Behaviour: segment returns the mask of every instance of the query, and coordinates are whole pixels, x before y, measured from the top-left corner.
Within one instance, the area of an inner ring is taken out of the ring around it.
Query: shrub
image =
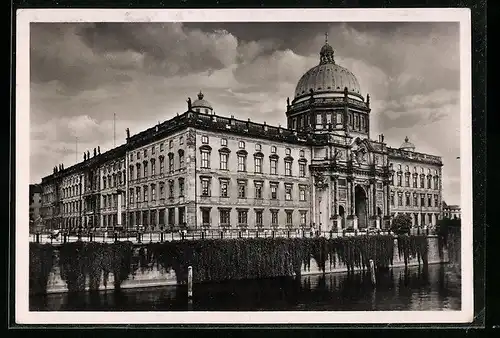
[[[394,233],[398,235],[407,234],[411,231],[410,230],[412,224],[412,220],[410,215],[404,214],[399,214],[394,217],[394,218],[392,222],[391,229]]]

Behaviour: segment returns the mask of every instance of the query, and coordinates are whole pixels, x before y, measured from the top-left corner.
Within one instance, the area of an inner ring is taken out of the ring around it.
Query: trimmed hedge
[[[187,283],[188,266],[193,266],[193,281],[197,283],[206,282],[214,282],[233,279],[250,279],[297,275],[301,273],[302,264],[306,270],[310,270],[310,257],[314,258],[319,268],[325,273],[327,260],[332,268],[341,263],[351,272],[356,268],[369,269],[369,260],[373,259],[376,267],[388,267],[393,264],[394,244],[395,237],[388,235],[365,235],[334,238],[317,237],[313,238],[245,238],[221,240],[190,240],[143,244],[134,259],[134,245],[130,242],[103,243],[91,242],[78,242],[62,244],[59,251],[59,266],[61,270],[61,277],[67,284],[69,292],[84,291],[86,285],[92,290],[97,290],[102,281],[107,286],[109,272],[114,273],[114,289],[119,289],[123,281],[138,268],[144,271],[156,267],[175,271],[178,284]],[[49,244],[30,243],[30,291],[34,293],[46,292],[48,277],[54,265],[54,248]],[[410,256],[415,256],[427,265],[427,238],[423,236],[399,236],[399,254],[404,256],[406,265]],[[133,260],[137,260],[138,267],[134,267]]]

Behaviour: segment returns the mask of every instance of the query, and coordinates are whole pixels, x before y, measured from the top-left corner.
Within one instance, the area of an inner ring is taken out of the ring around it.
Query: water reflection
[[[192,302],[188,302],[186,286],[174,286],[102,292],[91,292],[75,294],[61,294],[30,298],[30,307],[32,311],[189,311],[258,311],[267,310],[291,311],[310,310],[319,311],[414,310],[460,310],[461,305],[460,292],[461,287],[460,280],[450,267],[443,265],[431,265],[426,269],[419,267],[391,269],[377,274],[377,285],[373,287],[369,274],[365,272],[320,275],[240,281],[232,281],[223,283],[195,285],[193,289],[194,296]]]

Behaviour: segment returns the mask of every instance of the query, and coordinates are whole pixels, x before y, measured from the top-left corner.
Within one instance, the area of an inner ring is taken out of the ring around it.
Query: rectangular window
[[[153,159],[151,162],[151,172],[152,176],[155,176],[155,170],[156,172],[155,168],[156,170],[155,166],[155,162]],[[121,175],[120,177],[120,182],[121,180]]]
[[[165,198],[164,183],[165,182],[161,182],[160,181],[159,186],[160,199],[164,199]]]
[[[400,174],[398,174],[398,186],[402,186],[402,175]]]
[[[175,208],[169,208],[168,211],[168,223],[171,227],[172,226],[175,224]]]
[[[424,175],[421,175],[420,178],[420,188],[424,188],[425,187],[424,184]]]
[[[203,135],[201,139],[202,140],[202,144],[208,144],[209,142],[208,136],[204,135]]]
[[[292,226],[293,220],[293,211],[286,211],[286,225],[288,226]]]
[[[425,206],[424,194],[421,194],[420,202],[420,206],[422,207]]]
[[[410,206],[411,205],[410,202],[410,198],[409,194],[407,194],[405,199],[406,199],[405,203],[406,201],[406,206]]]
[[[173,198],[174,196],[174,181],[172,180],[170,181],[169,182],[169,198]]]
[[[299,177],[305,177],[306,165],[303,163],[299,163]]]
[[[134,202],[134,194],[133,189],[129,189],[129,200],[132,205]]]
[[[434,205],[435,207],[439,206],[439,200],[438,195],[434,195]]]
[[[291,176],[292,174],[292,169],[291,171],[292,166],[292,162],[288,161],[285,161],[285,176]]]
[[[414,175],[413,178],[413,188],[417,188],[417,175]]]
[[[205,168],[206,169],[210,168],[210,161],[209,156],[210,158],[210,152],[206,151],[202,151],[201,154],[201,168]]]
[[[292,186],[290,185],[285,185],[285,200],[290,201],[292,200]]]
[[[262,173],[262,158],[258,157],[255,157],[254,159],[255,163],[254,168],[255,173]]]
[[[174,156],[172,155],[170,156],[169,157],[169,172],[170,174],[174,172]]]
[[[256,225],[257,227],[261,227],[263,224],[263,214],[262,210],[256,210],[255,213],[256,221]]]
[[[255,183],[255,198],[258,199],[262,199],[262,183],[258,182],[259,183]]]
[[[142,188],[138,187],[136,189],[136,201],[139,202],[141,201],[140,196],[141,198],[141,189]]]
[[[179,197],[183,197],[184,195],[184,178],[179,178],[178,182],[179,184]]]
[[[439,181],[438,182],[438,178],[436,175],[434,178],[434,189],[437,190],[439,189],[438,183]]]
[[[427,178],[427,189],[431,189],[432,187],[432,177],[429,175]]]
[[[277,198],[277,186],[278,185],[274,184],[272,185],[271,186],[271,199],[276,200]]]
[[[224,180],[220,180],[220,197],[228,197],[228,181]]]
[[[155,201],[156,199],[156,184],[152,184],[151,187],[152,201]]]
[[[144,195],[143,199],[145,203],[146,201],[147,203],[149,195],[148,192],[149,194],[148,188],[149,187],[145,186],[143,188],[143,197]]]
[[[427,195],[427,206],[430,207],[432,206],[432,199],[431,195]]]
[[[184,153],[183,151],[179,151],[179,168],[184,168],[185,165],[184,160]]]
[[[230,210],[224,209],[223,209],[219,211],[220,223],[220,225],[227,226],[230,224]]]
[[[172,149],[173,147],[173,140],[169,140],[169,149]]]
[[[271,225],[275,226],[278,225],[278,211],[276,210],[271,210]]]
[[[300,224],[301,226],[305,226],[307,221],[307,212],[305,211],[300,211]]]
[[[331,124],[332,120],[331,122],[331,113],[327,113],[326,116],[326,122],[327,124]]]
[[[403,205],[403,201],[402,196],[400,193],[398,196],[398,206],[402,206]]]
[[[418,201],[417,194],[414,194],[413,197],[413,206],[417,207],[418,205]]]
[[[244,199],[245,197],[246,199],[246,183],[240,182],[238,184],[238,198]]]
[[[299,189],[299,201],[306,201],[306,187],[302,186],[300,186]]]
[[[164,172],[164,157],[162,156],[161,155],[159,159],[160,163],[160,174],[163,174]]]
[[[144,149],[143,154],[145,159],[146,158],[147,158],[148,155],[147,150],[148,149]]]
[[[227,145],[227,139],[223,138],[222,140],[221,138],[221,146],[226,147]]]
[[[148,175],[148,167],[147,162],[144,162],[143,175],[143,177],[147,177]]]
[[[409,174],[405,174],[405,186],[408,187],[410,186],[410,176]]]
[[[202,224],[205,225],[210,225],[210,209],[206,208],[202,208]]]
[[[272,175],[276,175],[277,173],[277,160],[275,159],[271,159],[270,162],[270,174]]]
[[[228,168],[228,154],[226,153],[220,153],[220,169],[223,170],[227,170]]]
[[[201,182],[202,188],[202,196],[210,196],[210,179],[206,178],[202,178]]]
[[[243,141],[239,141],[239,148],[241,149],[245,149],[245,142]]]
[[[316,113],[316,124],[322,124],[322,116],[319,112],[317,115]]]
[[[155,153],[155,146],[152,146],[151,151],[152,155],[156,154]]]
[[[238,155],[238,171],[241,172],[246,172],[246,156],[240,155]]]
[[[247,225],[248,223],[248,211],[244,210],[239,210],[238,213],[238,224],[241,225]]]
[[[164,151],[164,143],[160,143],[160,152]]]

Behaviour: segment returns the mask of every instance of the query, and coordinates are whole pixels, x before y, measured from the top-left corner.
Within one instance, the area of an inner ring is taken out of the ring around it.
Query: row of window
[[[425,170],[423,167],[419,167],[418,170],[416,166],[414,166],[412,171],[415,175],[419,170],[421,174],[424,174]],[[397,170],[398,172],[402,172],[402,165],[400,164],[397,165]],[[431,175],[432,172],[430,168],[427,168],[427,175]],[[409,172],[409,166],[407,165],[405,165],[405,172]],[[436,169],[434,169],[434,175],[438,175],[438,170]],[[389,165],[392,167],[392,164]]]
[[[320,129],[324,126],[334,124],[343,124],[343,111],[337,112],[324,112],[316,114],[316,128]],[[368,131],[369,126],[367,117],[360,113],[356,113],[350,112],[348,115],[348,124],[353,130],[364,131]],[[304,117],[300,116],[293,118],[289,118],[288,125],[293,129],[301,129],[309,125],[309,116],[307,113]]]
[[[63,213],[76,213],[80,212],[81,206],[81,201],[72,201],[74,202],[63,203]]]
[[[202,144],[209,144],[209,138],[206,134],[201,137]],[[238,144],[238,148],[244,150],[246,146],[246,145],[245,141],[239,141]],[[221,140],[220,138],[220,145],[223,147],[227,147],[227,140],[226,138],[222,138]],[[258,143],[256,144],[255,145],[255,151],[259,151],[258,152],[262,151],[262,145]],[[276,154],[277,152],[277,147],[275,146],[271,146],[270,149],[271,154]],[[291,149],[289,148],[285,148],[285,155],[290,157],[291,153]],[[300,158],[305,156],[305,151],[300,149],[299,154]]]
[[[118,171],[122,170],[122,166],[123,168],[125,167],[124,160],[121,160],[118,162],[113,163],[113,165],[107,165],[102,168],[103,175],[104,174],[109,174],[113,171]]]
[[[211,169],[211,164],[210,160],[211,156],[211,151],[203,149],[201,151],[201,163],[200,167],[203,169]],[[247,172],[247,156],[243,154],[237,154],[237,168],[238,172]],[[219,152],[219,170],[228,170],[229,157],[229,153],[225,152]],[[263,157],[254,156],[254,173],[263,174],[263,164],[264,160]],[[274,158],[269,158],[269,173],[272,175],[278,175],[278,159]],[[293,161],[285,159],[284,162],[284,176],[292,176],[292,171]],[[306,177],[306,163],[299,162],[299,177]]]
[[[75,186],[71,186],[63,188],[62,189],[62,194],[63,198],[68,198],[76,196],[79,196],[80,192],[80,186],[78,185],[73,185]]]
[[[110,207],[117,208],[118,206],[118,195],[114,194],[109,194],[107,195],[102,195],[102,208],[112,208]],[[124,203],[124,194],[122,194],[122,206]]]
[[[206,196],[204,197],[212,196],[211,190],[212,180],[210,177],[201,177],[201,196]],[[230,194],[230,179],[219,179],[219,197],[228,198]],[[238,198],[245,199],[248,197],[248,184],[247,180],[238,180],[237,184]],[[253,198],[258,199],[263,199],[264,183],[263,181],[254,181],[254,193]],[[279,198],[278,194],[279,184],[278,182],[269,182],[269,199],[276,200]],[[293,183],[284,183],[284,196],[286,201],[293,201]],[[299,185],[299,201],[307,201],[307,192],[308,186],[304,185]]]
[[[168,225],[172,226],[176,224],[176,218],[175,216],[177,208],[177,224],[184,224],[186,221],[185,217],[186,215],[186,210],[184,206],[176,208],[172,207],[173,208],[163,209],[131,212],[129,213],[128,226],[131,227],[141,225],[145,227],[151,226],[152,227],[165,224],[165,215],[167,219],[166,220]]]
[[[230,226],[231,214],[231,208],[225,208],[223,209],[219,209],[219,226]],[[237,209],[237,225],[242,226],[249,226],[248,217],[248,209]],[[202,225],[209,226],[212,224],[211,215],[211,209],[207,208],[201,207],[202,221]],[[255,226],[260,227],[264,226],[263,217],[264,209],[254,209],[255,217]],[[269,210],[271,217],[271,226],[280,226],[279,213],[279,209],[272,209]],[[293,226],[293,210],[285,210],[285,224],[288,226]],[[300,226],[305,226],[307,223],[307,211],[303,210],[299,210],[300,216]]]
[[[103,189],[112,188],[116,188],[114,187],[125,185],[125,179],[126,177],[125,170],[121,171],[117,172],[119,173],[115,173],[105,176],[102,177],[102,185]]]
[[[435,207],[439,207],[439,195],[436,194],[432,195],[427,193],[427,200],[425,194],[413,193],[413,197],[409,192],[405,193],[398,193],[398,206],[430,207],[434,206]],[[391,205],[394,206],[395,204],[395,197],[394,192],[391,196]],[[434,199],[434,205],[431,204]],[[420,205],[419,202],[419,194],[420,196]]]
[[[149,176],[149,169],[151,169],[151,176],[155,176],[158,168],[159,170],[159,174],[165,174],[165,156],[159,156],[158,160],[155,158],[153,158],[148,161],[146,160],[141,163],[137,163],[129,166],[130,175],[131,179],[136,179],[145,178]],[[168,155],[168,173],[172,174],[175,170],[175,154],[171,152]],[[181,169],[185,167],[184,152],[183,150],[178,150],[178,169]],[[159,165],[155,164],[158,162]]]
[[[413,174],[412,181],[413,188],[426,188],[425,182],[427,181],[427,189],[439,190],[439,177],[435,176],[427,175],[427,180],[424,174],[419,175],[417,174]],[[393,176],[392,185],[402,186],[402,182],[403,176],[400,172],[399,174]],[[404,187],[410,187],[410,178],[411,174],[409,173],[404,174],[405,182]],[[420,177],[419,181],[420,185],[418,187],[418,177]]]
[[[156,145],[154,145],[150,147],[152,148],[146,148],[142,150],[130,154],[130,161],[139,160],[141,159],[141,157],[145,159],[148,158],[148,155],[154,156],[156,153]],[[165,146],[163,142],[159,144],[159,149],[160,153],[164,151]],[[169,140],[168,143],[168,147],[169,149],[173,149],[173,140]],[[179,144],[182,145],[184,144],[184,137],[180,135],[179,140]]]
[[[129,190],[129,200],[132,205],[135,202],[141,202],[156,201],[157,195],[157,185],[159,192],[159,198],[161,199],[165,198],[165,182],[160,182],[158,183],[153,183],[149,185],[145,185],[141,187],[131,188]],[[180,197],[184,196],[184,191],[185,187],[184,178],[180,178],[177,180],[178,184],[178,196]],[[175,182],[174,180],[168,180],[168,198],[174,198]]]

